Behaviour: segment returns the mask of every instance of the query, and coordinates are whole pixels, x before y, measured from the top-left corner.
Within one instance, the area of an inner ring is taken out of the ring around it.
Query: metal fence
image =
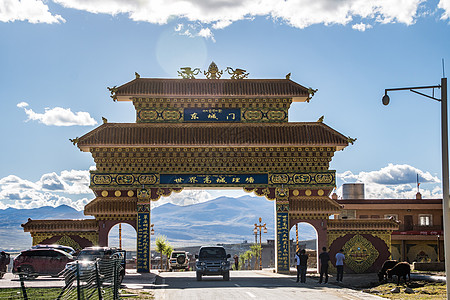
[[[74,299],[81,300],[110,300],[116,300],[120,299],[119,290],[125,272],[119,258],[112,260],[98,260],[94,262],[76,262],[67,266],[65,270],[60,274],[64,279],[65,284],[63,288],[45,288],[27,287],[27,281],[34,275],[18,273],[20,279],[21,289],[9,289],[9,291],[2,290],[0,299],[47,300],[53,299],[56,300],[70,300]]]

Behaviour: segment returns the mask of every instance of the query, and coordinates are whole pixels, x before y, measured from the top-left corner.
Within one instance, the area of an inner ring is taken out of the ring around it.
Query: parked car
[[[23,251],[14,259],[13,266],[13,274],[21,273],[30,278],[34,278],[38,276],[44,275],[59,276],[60,272],[64,269],[67,263],[74,261],[73,256],[61,250],[49,248],[50,249],[37,248],[39,249],[31,249]]]
[[[171,271],[171,272],[175,269],[183,269],[187,271],[189,270],[189,259],[186,251],[173,251],[171,254],[169,261],[169,271]]]
[[[74,274],[78,263],[79,269],[79,273],[82,280],[87,280],[89,276],[95,272],[95,263],[98,262],[98,270],[102,281],[107,276],[111,276],[114,274],[108,274],[112,271],[111,264],[114,259],[120,259],[120,264],[118,272],[119,282],[122,282],[125,275],[126,263],[126,251],[107,247],[87,247],[80,251],[77,257],[77,261],[70,262],[66,265],[65,270],[66,283],[70,282],[70,274]]]
[[[56,249],[64,251],[68,253],[73,256],[76,252],[72,247],[63,245],[55,244],[39,244],[34,246],[30,249],[39,249],[44,248],[42,249],[47,249],[51,248],[52,249]]]
[[[195,256],[197,260],[196,263],[196,275],[197,281],[202,281],[202,276],[217,275],[223,276],[223,280],[229,281],[230,275],[230,263],[228,260],[231,256],[230,254],[226,254],[225,248],[218,246],[212,246],[208,247],[200,247],[199,254]]]

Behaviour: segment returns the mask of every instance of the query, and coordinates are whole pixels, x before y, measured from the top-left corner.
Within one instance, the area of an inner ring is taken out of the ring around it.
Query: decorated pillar
[[[288,273],[290,270],[289,259],[290,255],[289,250],[289,199],[288,201],[289,190],[286,188],[276,188],[275,214],[276,226],[276,236],[275,234],[276,242],[276,269],[278,273]]]
[[[138,189],[137,195],[138,199],[137,206],[137,260],[137,272],[142,273],[146,273],[150,272],[151,266],[150,238],[151,223],[150,220],[151,214],[150,197],[150,193],[147,189],[143,188],[144,189]]]

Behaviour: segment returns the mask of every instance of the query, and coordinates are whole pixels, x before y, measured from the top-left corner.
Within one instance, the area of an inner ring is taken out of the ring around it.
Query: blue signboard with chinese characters
[[[289,272],[289,231],[288,222],[289,224],[288,212],[276,212],[277,240],[277,266],[278,272]]]
[[[231,175],[205,175],[183,174],[174,175],[172,174],[160,174],[160,184],[173,184],[194,185],[192,186],[201,185],[230,185],[253,184],[268,184],[268,174],[249,174],[241,175],[243,174]]]
[[[141,211],[138,211],[137,218],[137,272],[150,272],[150,250],[149,252],[150,246],[150,213],[149,209],[141,209]],[[148,203],[144,206],[150,206]]]
[[[184,122],[241,122],[241,108],[184,108]]]

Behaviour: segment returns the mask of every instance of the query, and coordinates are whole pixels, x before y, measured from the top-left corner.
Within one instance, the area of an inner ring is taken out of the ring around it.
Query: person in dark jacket
[[[325,277],[324,282],[325,284],[328,283],[328,270],[330,258],[329,253],[325,250],[327,250],[326,247],[323,247],[322,250],[323,252],[319,255],[320,267],[320,275],[319,284],[321,284],[323,280],[324,275]]]
[[[296,258],[297,268],[297,282],[299,282],[299,278],[301,283],[305,283],[306,281],[307,264],[308,256],[306,253],[307,252],[303,249],[299,252],[301,253],[297,253],[295,257]]]

